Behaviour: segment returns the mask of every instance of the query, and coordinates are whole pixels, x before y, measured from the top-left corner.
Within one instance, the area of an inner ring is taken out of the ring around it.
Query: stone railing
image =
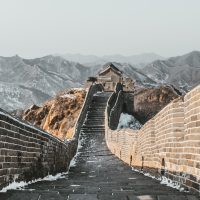
[[[145,171],[157,176],[165,176],[189,190],[200,193],[200,86],[198,86],[182,98],[176,99],[159,112],[155,117],[150,120],[139,130],[123,129],[119,131],[110,129],[107,121],[106,126],[106,141],[109,148],[113,153],[125,162],[140,170]],[[106,122],[108,118],[106,115]]]
[[[94,94],[98,91],[102,91],[103,87],[100,85],[92,85],[88,91],[83,107],[76,124],[76,129],[75,133],[73,137],[70,141],[63,141],[44,131],[17,119],[0,109],[0,188],[4,187],[4,186],[13,181],[27,181],[39,178],[43,178],[49,174],[55,174],[61,172],[67,171],[71,160],[74,156],[77,150],[78,141],[80,130],[86,115],[86,112]]]
[[[117,128],[119,121],[119,119],[123,109],[123,95],[122,86],[119,82],[116,86],[115,91],[110,97],[107,104],[107,108],[106,112],[108,117],[108,125],[110,129],[115,130]]]

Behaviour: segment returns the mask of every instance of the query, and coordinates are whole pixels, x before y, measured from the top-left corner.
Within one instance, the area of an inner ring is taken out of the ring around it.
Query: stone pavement
[[[104,108],[108,97],[99,95],[94,98],[93,104],[89,110],[87,119],[81,133],[81,147],[78,152],[76,159],[76,165],[70,168],[68,175],[61,179],[54,181],[45,181],[32,184],[25,188],[26,190],[21,191],[15,190],[4,193],[0,193],[0,200],[98,200],[96,199],[105,200],[197,200],[199,198],[187,193],[181,192],[166,186],[162,185],[156,180],[146,177],[139,173],[132,171],[130,166],[125,164],[115,156],[111,154],[106,145],[104,138],[104,127],[102,126],[104,122]],[[92,122],[94,118],[95,123]]]

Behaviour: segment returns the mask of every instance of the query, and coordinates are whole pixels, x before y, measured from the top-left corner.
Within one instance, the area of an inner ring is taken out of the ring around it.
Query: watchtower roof
[[[99,75],[103,75],[104,74],[109,70],[111,69],[112,70],[116,73],[120,75],[122,75],[123,72],[117,68],[114,64],[110,63],[105,65],[103,70],[99,72]]]

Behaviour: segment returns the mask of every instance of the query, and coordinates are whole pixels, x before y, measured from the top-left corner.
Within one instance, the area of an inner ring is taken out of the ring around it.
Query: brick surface
[[[140,131],[126,130],[110,130],[108,122],[106,125],[106,139],[109,149],[116,155],[125,162],[139,169],[145,169],[151,171],[147,169],[153,169],[157,176],[161,176],[160,171],[167,174],[177,174],[170,176],[173,180],[181,183],[184,187],[187,186],[189,190],[193,189],[198,193],[200,193],[200,173],[199,169],[200,165],[200,92],[200,86],[196,86],[192,91],[185,95],[184,99],[175,100],[158,113],[155,117],[147,122]],[[182,177],[178,174],[188,174],[190,178],[184,181],[180,181]],[[130,134],[135,135],[134,137],[129,137]],[[106,122],[108,118],[106,115]]]

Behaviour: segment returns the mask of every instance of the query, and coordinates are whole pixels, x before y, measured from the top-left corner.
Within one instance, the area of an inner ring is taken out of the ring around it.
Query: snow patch
[[[22,182],[17,182],[15,181],[11,183],[7,186],[1,189],[3,190],[0,190],[0,193],[4,193],[8,191],[9,190],[24,190],[24,187],[37,182],[46,181],[55,181],[59,179],[65,178],[65,175],[69,173],[67,172],[63,172],[65,173],[59,173],[54,176],[53,175],[49,175],[43,178],[36,179],[28,182],[20,181]],[[31,190],[30,188],[29,192]]]
[[[76,96],[72,94],[65,94],[59,97],[64,98],[76,99]]]
[[[161,184],[163,184],[169,187],[182,191],[184,191],[184,188],[181,188],[181,185],[177,182],[175,182],[170,179],[163,176],[162,175],[162,179],[160,183]]]
[[[80,185],[69,185],[72,187],[80,187]]]
[[[156,180],[160,181],[160,184],[162,184],[175,189],[180,190],[178,191],[183,192],[184,190],[183,186],[182,188],[181,185],[177,182],[172,180],[164,176],[158,178],[154,176],[153,176],[149,173],[145,173],[142,171],[140,171],[138,170],[133,167],[132,166],[132,170],[139,173],[143,174],[143,175]]]
[[[76,165],[76,161],[77,163],[76,158],[78,157],[74,156],[70,162],[69,169],[72,167],[75,167]]]
[[[72,90],[81,91],[85,91],[85,89],[83,88],[72,88]]]
[[[142,126],[136,118],[135,120],[135,117],[126,113],[121,113],[119,121],[118,128],[116,129],[129,128],[136,130],[141,128]]]

